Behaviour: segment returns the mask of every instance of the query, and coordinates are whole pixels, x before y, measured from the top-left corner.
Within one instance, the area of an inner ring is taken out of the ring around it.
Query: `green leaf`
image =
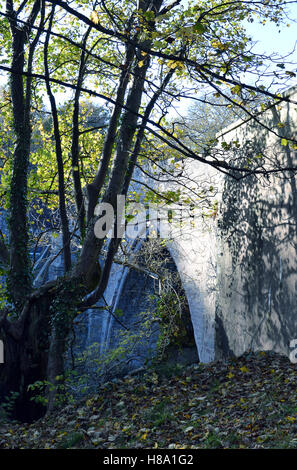
[[[197,22],[193,27],[193,31],[199,34],[203,34],[206,30],[206,28],[201,22]]]

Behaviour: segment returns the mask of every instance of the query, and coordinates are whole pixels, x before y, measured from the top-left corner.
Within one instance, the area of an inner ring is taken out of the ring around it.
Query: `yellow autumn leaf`
[[[145,433],[139,438],[142,440],[146,440],[147,436],[147,433]]]
[[[144,63],[144,61],[142,60],[138,62],[138,66],[139,68],[143,67]]]
[[[99,22],[99,18],[98,14],[95,10],[93,11],[92,12],[90,17],[91,21],[95,24],[98,24]]]
[[[227,377],[231,379],[232,378],[234,377],[234,374],[231,372],[230,371],[227,375]]]
[[[211,43],[212,47],[216,47],[215,48],[219,47],[219,46],[221,43],[219,41],[215,40],[214,39]]]
[[[182,69],[184,68],[184,63],[179,61],[170,60],[168,63],[169,68],[173,69],[177,68]]]
[[[241,371],[245,373],[248,372],[249,372],[249,370],[246,366],[242,366],[240,369]]]
[[[223,51],[229,48],[228,47],[228,46],[217,40],[213,40],[211,44],[213,48],[219,49]]]

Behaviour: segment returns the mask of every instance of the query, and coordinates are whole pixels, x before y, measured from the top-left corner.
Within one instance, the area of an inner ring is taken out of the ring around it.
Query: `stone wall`
[[[238,356],[249,350],[273,350],[288,356],[290,340],[297,337],[297,311],[296,300],[297,278],[296,234],[297,212],[297,199],[296,178],[292,171],[249,176],[238,179],[219,172],[212,167],[194,160],[189,160],[184,164],[183,173],[178,183],[172,183],[170,188],[184,191],[191,196],[191,181],[197,191],[212,189],[212,194],[218,205],[218,212],[210,215],[198,204],[196,208],[195,227],[181,231],[180,235],[168,241],[167,246],[177,266],[189,303],[197,348],[201,362],[208,362],[232,355]],[[222,131],[214,155],[219,159],[223,159],[248,170],[259,164],[269,170],[284,167],[293,167],[297,163],[296,152],[288,145],[282,145],[281,139],[294,134],[297,126],[296,106],[283,104],[259,114],[256,120],[239,121]],[[291,97],[297,101],[297,93],[294,89],[289,91]],[[167,183],[160,186],[164,189],[169,187]],[[227,145],[235,142],[228,151]]]
[[[218,223],[220,248],[217,263],[217,292],[215,358],[233,354],[239,355],[248,350],[272,350],[286,355],[290,353],[289,342],[297,336],[297,307],[296,303],[297,275],[297,257],[296,253],[297,241],[296,229],[297,219],[297,202],[296,177],[292,171],[259,176],[250,176],[240,181],[236,181],[229,177],[225,179]],[[283,104],[281,108],[275,107],[259,116],[259,120],[272,130],[261,127],[259,123],[248,122],[235,129],[230,128],[221,139],[228,143],[237,139],[240,145],[238,155],[243,150],[243,158],[262,155],[266,162],[270,161],[270,168],[281,166],[292,167],[297,164],[296,152],[288,145],[281,145],[281,137],[296,134],[297,121],[296,106]],[[292,90],[292,97],[297,96],[296,91]]]

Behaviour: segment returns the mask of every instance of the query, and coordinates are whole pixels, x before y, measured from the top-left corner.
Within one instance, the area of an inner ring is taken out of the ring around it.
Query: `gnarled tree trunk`
[[[49,325],[51,296],[47,293],[28,302],[27,302],[19,319],[14,321],[7,319],[5,312],[0,323],[1,338],[3,338],[4,348],[4,363],[0,368],[0,399],[9,398],[10,392],[16,392],[17,396],[15,404],[15,408],[13,416],[18,420],[30,422],[39,417],[44,413],[44,407],[37,403],[32,399],[36,393],[28,390],[28,386],[37,381],[46,380],[47,376],[48,353],[49,349]]]

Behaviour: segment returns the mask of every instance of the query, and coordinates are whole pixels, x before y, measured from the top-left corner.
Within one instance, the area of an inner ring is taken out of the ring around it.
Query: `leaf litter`
[[[199,363],[169,374],[159,373],[157,368],[136,376],[129,376],[100,385],[96,394],[74,404],[69,405],[49,416],[40,419],[32,424],[9,422],[0,424],[0,448],[45,448],[49,449],[70,448],[106,448],[111,449],[134,448],[154,449],[158,448],[183,449],[216,448],[297,448],[297,395],[296,391],[297,375],[297,365],[290,362],[288,358],[272,352],[245,353],[242,357],[206,364]]]

